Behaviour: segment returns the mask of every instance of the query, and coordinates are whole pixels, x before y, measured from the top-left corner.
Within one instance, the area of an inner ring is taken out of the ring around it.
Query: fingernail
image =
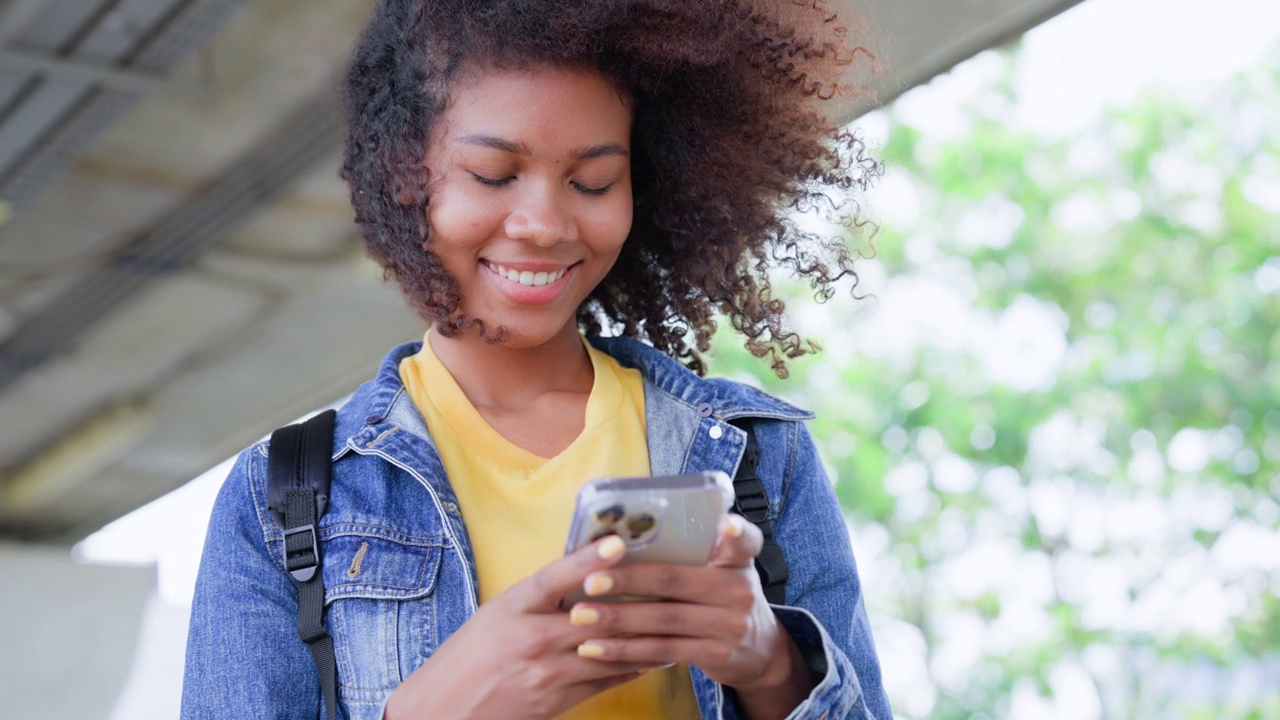
[[[616,558],[625,551],[626,545],[622,538],[616,535],[611,535],[599,544],[597,551],[600,558],[608,560]]]
[[[570,622],[574,625],[589,625],[598,622],[600,618],[599,610],[589,607],[576,606],[571,609],[570,616]]]
[[[587,576],[584,582],[584,590],[588,596],[597,596],[606,593],[613,588],[614,583],[611,577],[606,574],[600,573],[594,573]]]
[[[577,653],[580,657],[591,658],[598,658],[603,656],[604,652],[604,647],[598,643],[589,641],[581,644],[577,647]]]
[[[729,537],[734,538],[740,537],[743,533],[742,518],[736,515],[728,515],[724,523],[724,534]]]

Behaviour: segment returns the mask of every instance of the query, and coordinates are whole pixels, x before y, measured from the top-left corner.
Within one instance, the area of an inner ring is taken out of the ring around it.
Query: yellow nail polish
[[[597,596],[606,593],[612,589],[614,585],[612,578],[605,574],[599,573],[594,573],[586,577],[584,584],[584,590],[588,596]]]
[[[577,653],[580,657],[591,658],[598,658],[603,656],[604,652],[604,647],[600,644],[588,641],[581,644],[577,647]]]
[[[725,524],[725,533],[728,537],[735,538],[741,537],[743,533],[742,520],[739,516],[733,515],[729,515]]]
[[[600,615],[599,611],[593,608],[576,606],[571,609],[569,621],[574,625],[588,625],[593,624],[599,621]]]
[[[597,550],[599,557],[606,560],[615,558],[623,553],[626,549],[626,545],[622,538],[616,535],[611,535],[600,543]]]

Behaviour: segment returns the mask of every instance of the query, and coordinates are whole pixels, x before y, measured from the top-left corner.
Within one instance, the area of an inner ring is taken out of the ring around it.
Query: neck
[[[473,406],[512,410],[528,407],[548,393],[563,392],[590,394],[595,375],[589,357],[582,343],[575,324],[570,323],[549,341],[533,347],[523,347],[487,342],[470,332],[462,332],[449,339],[433,332],[427,336],[433,350]]]

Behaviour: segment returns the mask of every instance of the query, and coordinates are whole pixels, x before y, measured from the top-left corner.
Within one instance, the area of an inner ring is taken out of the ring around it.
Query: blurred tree
[[[1009,123],[1018,101],[1008,77],[1017,52],[989,55],[1005,65],[1004,76],[967,101],[958,137],[935,138],[886,112],[891,130],[879,154],[888,170],[870,216],[879,222],[874,258],[859,263],[865,301],[815,304],[802,287],[785,287],[796,328],[827,346],[825,352],[794,364],[791,379],[778,381],[727,332],[716,339],[712,372],[747,377],[820,413],[813,426],[850,518],[873,612],[885,618],[878,636],[895,709],[903,718],[1068,717],[1280,717],[1280,339],[1280,115],[1280,47],[1268,63],[1217,88],[1211,102],[1197,104],[1168,90],[1153,89],[1074,138],[1043,138]],[[892,220],[876,217],[875,206],[898,206]]]

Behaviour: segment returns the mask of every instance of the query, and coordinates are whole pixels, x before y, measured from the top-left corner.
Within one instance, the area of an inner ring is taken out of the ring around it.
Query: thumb
[[[622,538],[616,535],[610,535],[550,563],[525,580],[513,586],[521,605],[531,610],[546,612],[557,610],[562,599],[573,589],[580,586],[589,573],[617,564],[626,553],[626,545]]]
[[[708,565],[726,568],[749,568],[753,566],[754,558],[760,553],[763,543],[763,535],[759,528],[737,514],[726,514],[721,516],[718,526],[717,540],[708,559]]]

